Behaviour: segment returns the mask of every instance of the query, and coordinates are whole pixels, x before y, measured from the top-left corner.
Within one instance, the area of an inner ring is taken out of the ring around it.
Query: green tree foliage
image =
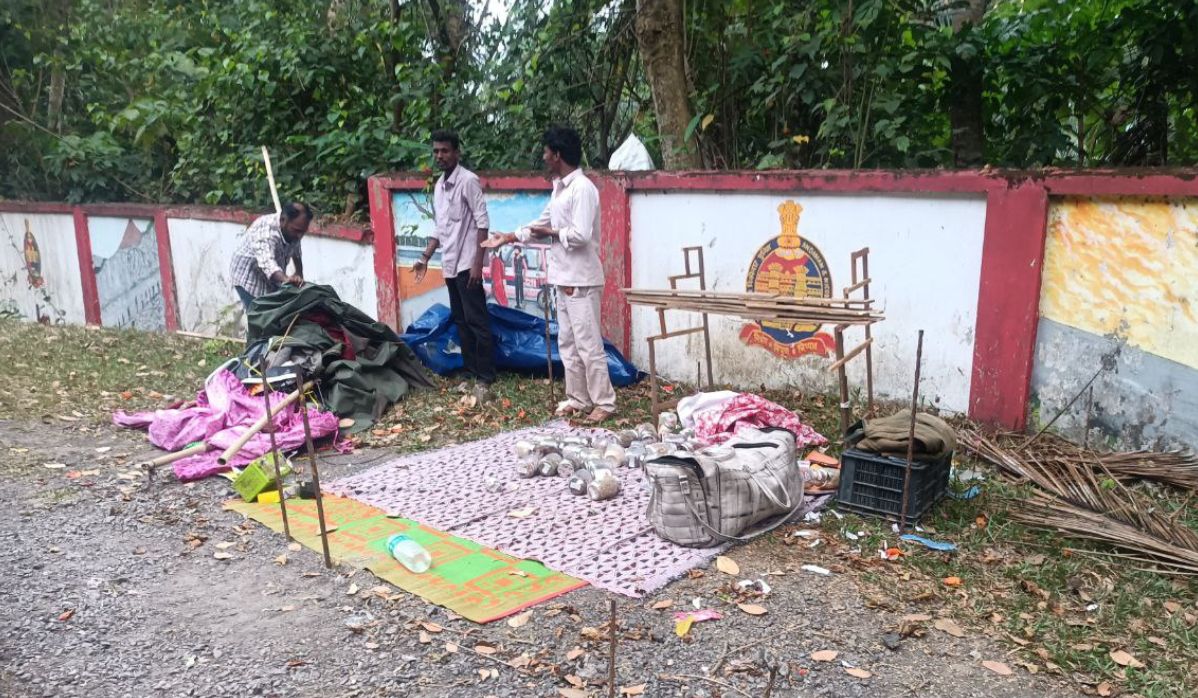
[[[328,214],[362,208],[365,178],[378,171],[428,167],[427,133],[438,126],[459,129],[468,163],[480,169],[532,169],[539,163],[539,132],[550,122],[572,122],[584,132],[590,164],[600,167],[630,130],[656,149],[656,122],[634,35],[635,0],[511,0],[505,17],[487,15],[482,3],[446,0],[9,0],[0,4],[0,195],[25,198],[203,202],[265,207],[270,202],[258,146],[270,147],[282,196],[307,198]],[[686,60],[694,119],[687,130],[712,168],[939,167],[964,162],[961,134],[975,123],[983,161],[1000,167],[1186,165],[1198,161],[1198,0],[691,0],[684,5]]]

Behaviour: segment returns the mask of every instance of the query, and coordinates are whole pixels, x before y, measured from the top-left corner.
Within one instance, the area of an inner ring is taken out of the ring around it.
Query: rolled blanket
[[[905,409],[886,417],[862,421],[851,427],[846,437],[847,444],[859,450],[903,458],[907,455],[910,426],[910,409]],[[937,460],[953,452],[956,446],[956,432],[943,420],[933,415],[920,412],[916,416],[914,458],[921,460]]]

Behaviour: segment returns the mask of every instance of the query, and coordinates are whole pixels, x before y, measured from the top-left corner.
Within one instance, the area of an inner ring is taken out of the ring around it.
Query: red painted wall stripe
[[[83,299],[85,323],[92,325],[101,325],[101,309],[90,242],[90,236],[87,215],[81,207],[75,207],[73,211],[73,217]]]
[[[601,301],[601,326],[604,336],[612,342],[626,355],[630,354],[631,340],[631,309],[624,296],[621,289],[631,284],[630,241],[631,237],[630,204],[624,178],[592,175],[599,191],[601,215],[600,253],[605,275],[605,284]]]
[[[1038,321],[1048,210],[1048,194],[1044,187],[1034,183],[1025,183],[1014,187],[990,192],[987,201],[975,336],[969,414],[971,418],[1017,430],[1025,428]]]
[[[378,320],[402,333],[398,284],[398,274],[396,262],[396,249],[391,192],[380,178],[371,178],[368,183],[368,191],[371,223],[373,231],[374,267],[376,278],[377,310]]]
[[[177,299],[177,295],[173,271],[173,260],[167,218],[165,210],[161,209],[154,214],[154,225],[157,244],[162,293],[164,302],[165,327],[168,331],[173,332],[179,330]]]

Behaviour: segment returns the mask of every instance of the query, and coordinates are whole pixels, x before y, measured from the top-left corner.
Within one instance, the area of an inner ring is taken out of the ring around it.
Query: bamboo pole
[[[278,412],[296,401],[304,393],[313,388],[314,384],[310,381],[272,406],[272,411],[269,415],[265,415],[247,429],[245,433],[218,457],[218,465],[226,465],[245,445],[249,440],[266,426]]]
[[[139,467],[156,467],[169,464],[189,456],[205,452],[211,448],[209,444],[201,442],[180,450],[140,463]]]

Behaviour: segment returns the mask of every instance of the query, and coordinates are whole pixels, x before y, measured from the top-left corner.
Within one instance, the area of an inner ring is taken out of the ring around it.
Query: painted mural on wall
[[[921,394],[929,403],[946,410],[963,411],[969,407],[986,206],[983,196],[836,194],[797,191],[782,193],[750,191],[727,192],[636,191],[630,195],[630,286],[637,288],[668,288],[670,276],[683,272],[682,247],[703,247],[708,289],[719,292],[783,291],[813,296],[839,296],[851,277],[853,251],[870,248],[870,291],[886,319],[872,327],[875,395],[909,400],[918,329],[936,341],[925,340]],[[728,316],[710,316],[713,369],[716,382],[754,389],[761,385],[813,392],[836,391],[836,373],[827,370],[832,359],[819,354],[832,327],[767,328]],[[659,374],[674,380],[695,380],[697,357],[703,355],[702,339],[694,335],[660,343],[655,350]],[[648,363],[646,338],[661,332],[656,311],[649,308],[631,308],[631,360],[642,366]],[[864,386],[864,361],[853,361],[847,367],[851,390]],[[671,330],[697,325],[700,317],[679,312],[666,319]],[[776,353],[747,343],[741,335],[758,332],[769,340]],[[848,327],[845,340],[851,347],[863,340],[863,327]]]
[[[18,317],[46,324],[68,322],[74,319],[56,296],[69,287],[73,290],[78,285],[77,272],[68,278],[60,278],[57,273],[62,266],[76,263],[77,256],[71,251],[71,259],[59,258],[67,249],[61,245],[73,243],[73,225],[70,217],[8,214],[0,217],[0,234],[4,239],[4,276],[0,280],[3,296],[0,300],[0,315]],[[69,240],[58,236],[48,244],[43,245],[46,225],[61,218],[66,225],[63,231],[71,234]],[[82,313],[81,296],[78,311]]]
[[[757,250],[749,266],[745,286],[747,292],[783,294],[797,298],[812,297],[832,297],[832,278],[823,254],[810,240],[800,237],[798,229],[802,206],[790,199],[777,206],[781,228],[779,235],[769,240]],[[820,331],[822,325],[767,321],[757,321],[744,325],[739,336],[746,345],[761,347],[782,358],[791,359],[810,354],[827,357],[834,351],[835,345],[832,335]]]
[[[398,191],[393,193],[392,201],[396,243],[396,252],[403,325],[408,324],[435,303],[449,304],[440,270],[441,260],[440,250],[435,253],[430,261],[430,271],[421,282],[416,282],[411,267],[421,256],[434,229],[431,192]],[[507,246],[486,259],[483,269],[483,279],[488,301],[540,315],[548,302],[552,312],[552,295],[548,291],[545,272],[545,249],[540,246]],[[548,204],[549,192],[489,192],[485,194],[492,231],[511,232],[537,218]]]
[[[157,241],[152,221],[148,219],[96,216],[88,219],[92,257],[101,309],[101,323],[106,326],[150,330],[165,330],[165,308],[162,290]]]
[[[1073,438],[1120,448],[1198,446],[1198,286],[1198,200],[1096,199],[1074,198],[1053,201],[1050,205],[1034,371],[1032,422],[1046,422],[1063,409],[1064,413],[1054,426]],[[1095,375],[1093,395],[1069,403]]]

